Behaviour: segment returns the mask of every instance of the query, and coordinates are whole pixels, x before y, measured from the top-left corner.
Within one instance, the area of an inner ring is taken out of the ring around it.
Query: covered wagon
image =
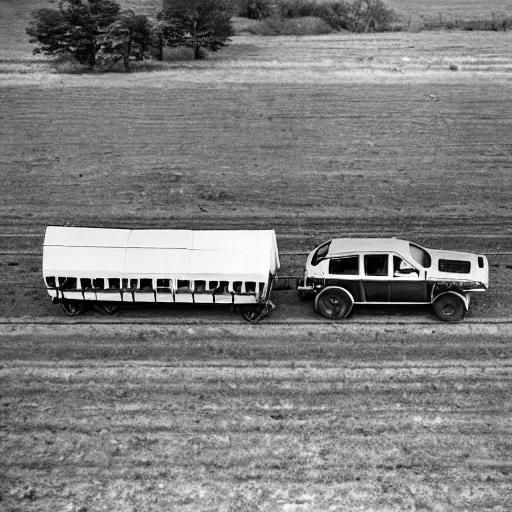
[[[276,275],[280,265],[275,233],[271,230],[205,231],[180,230],[124,229],[48,226],[45,234],[43,260],[43,275],[48,292],[54,303],[59,303],[66,314],[72,316],[82,313],[88,304],[93,304],[105,314],[114,313],[122,303],[167,303],[214,304],[238,306],[247,321],[257,321],[267,314],[272,306],[270,298]]]

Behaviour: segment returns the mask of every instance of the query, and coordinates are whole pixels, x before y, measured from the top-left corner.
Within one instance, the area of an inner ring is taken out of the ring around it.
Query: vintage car
[[[472,293],[485,291],[488,286],[488,262],[486,256],[469,253],[426,249],[414,243],[394,238],[341,238],[328,241],[315,248],[308,256],[303,281],[297,286],[301,296],[314,295],[314,307],[317,312],[328,319],[342,319],[349,315],[355,304],[432,304],[435,312],[439,318],[447,322],[456,322],[462,320],[468,310]]]
[[[254,322],[264,317],[273,306],[269,298],[280,265],[275,232],[270,230],[252,231],[210,231],[133,229],[117,229],[47,226],[43,252],[43,276],[48,292],[54,303],[60,303],[65,314],[72,316],[82,313],[90,303],[105,314],[113,314],[122,303],[168,303],[213,304],[237,306],[246,320]]]

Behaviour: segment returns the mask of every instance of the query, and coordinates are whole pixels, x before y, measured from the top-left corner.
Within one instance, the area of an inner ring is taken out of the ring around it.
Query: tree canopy
[[[162,30],[163,42],[169,46],[187,46],[193,48],[196,60],[203,57],[202,49],[216,51],[226,45],[234,32],[231,23],[230,7],[226,0],[163,0],[162,10],[157,17],[163,22]]]
[[[44,8],[34,12],[34,18],[27,29],[31,42],[41,44],[34,51],[54,55],[64,52],[71,53],[81,64],[95,65],[95,39],[102,29],[112,23],[119,14],[120,7],[114,0],[89,0],[85,2],[81,0],[60,0],[57,5],[57,9]]]
[[[121,60],[128,71],[131,59],[141,60],[150,53],[151,46],[155,56],[161,60],[163,45],[175,47],[184,46],[193,48],[195,59],[202,58],[205,50],[216,51],[227,44],[234,32],[231,23],[231,0],[163,0],[162,10],[158,15],[158,21],[153,25],[146,16],[136,14],[131,10],[121,11],[120,5],[114,0],[58,0],[56,8],[43,8],[33,13],[33,18],[27,30],[31,42],[38,44],[33,53],[42,53],[53,56],[66,53],[75,57],[78,62],[93,67],[98,61],[102,70],[108,69]]]
[[[56,9],[46,8],[34,12],[32,21],[26,31],[31,38],[30,42],[40,44],[33,52],[49,55],[57,55],[63,53],[71,54],[82,64],[95,65],[97,56],[102,56],[102,69],[107,55],[114,63],[122,59],[128,71],[130,57],[141,58],[147,50],[150,43],[151,24],[146,16],[137,15],[132,11],[121,12],[120,5],[113,0],[59,0]]]
[[[133,11],[129,10],[121,13],[117,19],[107,27],[103,33],[97,38],[99,49],[97,53],[103,69],[106,67],[111,67],[120,60],[123,60],[125,71],[129,70],[130,57],[134,57],[137,60],[142,60],[149,50],[152,35],[151,28],[151,24],[146,16],[142,15],[136,15]]]

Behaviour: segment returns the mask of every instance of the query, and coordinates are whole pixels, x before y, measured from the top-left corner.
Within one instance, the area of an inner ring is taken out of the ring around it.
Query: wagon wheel
[[[60,303],[62,311],[68,316],[76,316],[84,312],[86,308],[86,303],[79,301],[68,301],[64,300]]]
[[[433,304],[434,310],[437,316],[442,320],[446,322],[459,322],[464,319],[466,312],[466,308],[464,302],[461,297],[453,293],[446,293],[436,298]]]
[[[353,306],[353,302],[349,294],[344,290],[337,288],[327,288],[320,292],[317,296],[314,304],[316,312],[327,318],[332,320],[346,318],[349,314]]]
[[[250,323],[257,323],[268,313],[267,308],[269,307],[265,304],[255,306],[246,306],[241,308],[240,311],[243,318]]]
[[[119,311],[120,310],[120,306],[118,304],[114,303],[104,302],[106,303],[101,303],[95,304],[95,309],[104,315],[112,315]]]

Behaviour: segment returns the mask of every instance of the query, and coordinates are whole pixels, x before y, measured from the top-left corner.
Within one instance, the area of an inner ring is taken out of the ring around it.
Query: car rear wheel
[[[335,320],[345,318],[348,316],[352,308],[353,304],[352,298],[350,296],[345,290],[337,288],[327,288],[318,294],[315,300],[315,311],[328,319]]]
[[[434,310],[437,316],[442,320],[446,322],[459,322],[464,319],[466,312],[465,303],[461,297],[453,293],[447,293],[436,298],[433,304]]]
[[[84,302],[76,301],[70,301],[64,300],[60,303],[62,311],[68,316],[76,316],[84,312],[86,308],[86,304]]]

